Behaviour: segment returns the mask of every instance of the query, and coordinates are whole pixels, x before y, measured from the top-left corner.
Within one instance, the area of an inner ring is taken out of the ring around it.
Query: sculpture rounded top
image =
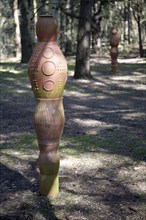
[[[117,29],[113,28],[112,31],[113,36],[114,35],[118,33]]]
[[[113,47],[117,47],[119,45],[119,41],[118,30],[115,28],[113,28],[111,32],[110,43],[111,46]]]
[[[41,15],[38,19],[36,25],[36,31],[37,37],[39,42],[51,42],[56,41],[57,37],[57,23],[53,16]]]

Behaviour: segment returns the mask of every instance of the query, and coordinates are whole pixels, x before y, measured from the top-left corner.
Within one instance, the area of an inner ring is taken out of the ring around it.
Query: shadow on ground
[[[19,159],[18,170],[20,170],[20,163],[23,168],[23,173],[21,173],[15,169],[9,167],[1,163],[0,164],[0,169],[1,173],[0,184],[1,186],[0,191],[1,197],[0,201],[1,205],[1,210],[5,209],[5,214],[0,214],[0,219],[5,220],[17,220],[15,219],[24,220],[28,220],[35,219],[35,218],[34,214],[38,212],[43,215],[42,216],[42,217],[53,220],[57,220],[58,219],[55,215],[53,206],[48,198],[45,198],[39,194],[39,184],[37,180],[38,180],[38,172],[36,172],[36,162],[25,161],[26,160]],[[19,158],[12,156],[11,155],[11,159],[15,160]],[[26,162],[27,162],[27,169],[29,169],[29,171],[25,170]],[[3,155],[3,157],[5,156],[10,157],[10,155]],[[32,196],[31,194],[33,194],[33,198]],[[36,181],[31,181],[34,180]]]
[[[112,74],[110,70],[110,64],[97,64],[92,67],[94,80],[73,80],[71,75],[69,77],[64,96],[64,104],[66,120],[63,137],[64,142],[61,149],[64,159],[73,152],[73,158],[78,160],[82,159],[77,169],[74,161],[72,166],[66,165],[66,169],[62,171],[64,177],[60,177],[62,193],[55,204],[55,208],[50,200],[39,195],[38,171],[36,169],[36,159],[31,158],[22,159],[23,153],[15,156],[10,152],[16,151],[21,137],[24,137],[24,141],[32,135],[32,140],[34,138],[33,115],[35,107],[35,101],[28,80],[26,66],[22,66],[17,64],[1,64],[1,119],[2,149],[1,180],[1,206],[5,213],[2,212],[1,219],[34,219],[33,213],[39,213],[37,219],[58,219],[57,216],[62,219],[89,219],[126,219],[127,216],[133,220],[140,219],[144,219],[144,194],[130,189],[132,189],[144,181],[144,177],[135,177],[136,181],[132,187],[132,179],[128,181],[128,172],[132,173],[134,169],[141,169],[143,163],[146,159],[145,112],[146,112],[145,99],[145,64],[132,64],[122,63],[120,69],[116,74]],[[36,148],[32,148],[30,143],[27,150],[27,144],[24,153],[28,156],[30,152],[31,155],[36,154]],[[95,167],[88,166],[88,160],[84,162],[84,158],[89,154],[95,162]],[[105,158],[103,164],[98,166],[96,163],[103,160],[97,157],[103,154]],[[112,161],[115,156],[116,161],[118,157],[127,158],[123,161],[119,159],[119,165]],[[111,156],[111,164],[106,163]],[[121,176],[118,174],[121,169],[123,172]],[[127,186],[126,180],[130,186]],[[72,71],[73,67],[69,69]]]

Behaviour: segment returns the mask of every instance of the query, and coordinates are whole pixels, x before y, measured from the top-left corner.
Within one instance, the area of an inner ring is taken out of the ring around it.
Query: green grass
[[[119,134],[118,136],[104,137],[98,136],[98,137],[87,135],[78,135],[80,136],[70,137],[66,137],[65,139],[66,143],[65,146],[61,147],[61,150],[66,153],[72,155],[76,155],[89,152],[94,152],[110,154],[115,154],[120,155],[134,157],[132,158],[143,160],[146,158],[146,146],[143,140],[136,137],[130,138],[132,137],[128,137],[125,141]]]
[[[1,147],[0,152],[3,153],[15,152],[24,153],[32,153],[33,151],[38,149],[36,136],[34,134],[32,135],[23,135],[19,138],[17,140],[15,144],[11,143],[10,143],[8,147],[6,144],[1,144]]]
[[[111,71],[111,69],[110,64],[97,64],[95,65],[91,65],[91,71],[98,72],[109,71],[107,72]]]
[[[33,135],[28,135],[26,136],[27,135],[23,136],[19,139],[18,144],[16,144],[15,149],[20,152],[28,152],[26,151],[33,152],[34,150],[38,150],[37,141],[36,137]]]
[[[68,70],[70,71],[74,71],[75,67],[75,64],[72,64],[68,63]]]
[[[61,151],[70,155],[78,155],[86,152],[90,152],[97,151],[100,147],[101,142],[101,138],[100,137],[96,137],[88,135],[77,135],[79,136],[69,137],[63,137],[63,144],[61,144]]]
[[[72,91],[83,93],[81,94],[85,94],[86,93],[85,89],[81,87],[77,84],[75,84],[67,83],[65,86],[65,90],[70,91],[71,91],[74,92]]]
[[[0,63],[0,77],[1,79],[5,79],[9,80],[9,78],[18,79],[20,80],[28,77],[27,69],[27,65],[25,65],[17,63]]]
[[[0,87],[2,100],[3,99],[10,97],[17,97],[21,95],[22,96],[26,98],[28,98],[28,96],[32,96],[31,92],[30,94],[30,89],[27,88],[30,87],[29,79],[27,69],[27,65],[24,65],[16,63],[1,63],[0,66]]]
[[[144,140],[129,136],[126,140],[119,136],[113,136],[109,137],[109,136],[105,137],[88,135],[77,135],[72,137],[70,136],[63,136],[61,139],[59,150],[61,154],[65,153],[66,154],[74,156],[78,156],[81,154],[98,152],[96,153],[114,154],[133,157],[133,158],[137,159],[144,160],[146,156],[146,151],[145,144],[146,144]],[[18,152],[24,154],[33,154],[34,152],[39,150],[36,137],[33,133],[33,135],[24,135],[19,138],[17,142],[14,146],[10,148],[6,148],[6,147],[1,148],[1,153],[5,153]]]
[[[66,153],[70,155],[76,155],[80,153],[97,150],[100,146],[101,139],[92,136],[86,135],[78,135],[80,136],[71,137],[63,136],[61,140],[60,147],[60,151],[64,153]],[[25,153],[30,154],[34,152],[34,150],[38,150],[38,146],[36,137],[33,133],[33,135],[24,135],[20,137],[15,145],[16,146],[14,146],[10,148],[2,147],[1,150],[2,153],[8,153],[12,151],[18,152],[21,153]]]

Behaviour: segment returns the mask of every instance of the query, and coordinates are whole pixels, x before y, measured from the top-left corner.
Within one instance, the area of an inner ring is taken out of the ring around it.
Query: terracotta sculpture
[[[30,59],[28,69],[29,77],[33,91],[37,101],[37,104],[34,117],[34,123],[40,152],[39,155],[40,182],[40,191],[43,195],[47,195],[48,197],[57,195],[59,191],[59,182],[58,178],[59,164],[59,153],[58,148],[64,125],[64,112],[62,100],[63,92],[64,88],[67,78],[67,64],[65,58],[62,53],[58,46],[56,41],[57,35],[57,24],[55,20],[52,16],[39,16],[36,26],[36,31],[38,42]]]
[[[112,72],[116,72],[117,70],[118,64],[117,59],[118,55],[118,51],[119,39],[117,30],[114,28],[112,30],[112,34],[110,39],[111,51],[110,49],[111,61],[111,66]]]

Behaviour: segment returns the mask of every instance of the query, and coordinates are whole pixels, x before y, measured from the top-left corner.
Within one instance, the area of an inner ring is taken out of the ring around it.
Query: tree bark
[[[130,0],[128,0],[128,6],[127,4],[128,10],[128,14],[127,12],[128,20],[128,42],[130,45],[131,41],[130,39],[131,25],[131,15],[130,6],[131,8]]]
[[[71,53],[71,48],[72,50],[71,46],[72,42],[71,33],[71,17],[67,16],[66,17],[66,39],[65,52],[66,56],[67,55]],[[67,10],[69,10],[70,4],[71,3],[70,0],[67,0],[66,7]]]
[[[125,44],[126,38],[126,20],[127,14],[126,10],[127,12],[126,7],[126,3],[124,1],[124,37],[123,35],[124,39],[123,38]]]
[[[77,33],[76,29],[77,29],[75,24],[76,24],[75,18],[71,17],[71,40],[72,38],[71,49],[72,53],[75,53],[76,49],[76,44],[77,34],[75,33]],[[73,15],[74,11],[74,4],[72,0],[71,2],[71,12]]]
[[[18,6],[18,0],[14,0],[13,5],[14,11],[14,15],[15,29],[15,34],[16,48],[16,58],[20,59],[19,58],[21,57],[21,46],[20,31],[19,19]]]
[[[76,79],[83,78],[92,78],[92,76],[90,70],[90,46],[91,28],[92,10],[92,8],[94,0],[81,0],[80,7],[80,14],[78,30],[77,45],[76,62],[74,78]]]
[[[35,26],[37,21],[37,0],[33,0],[33,9],[34,15],[33,13],[32,19],[34,19],[34,25]],[[36,32],[36,31],[35,27],[34,28],[34,32]]]
[[[143,57],[144,55],[143,47],[142,40],[141,31],[141,27],[140,16],[138,16],[137,23],[138,27],[139,41],[139,47],[140,57]]]
[[[101,22],[102,18],[101,11],[102,4],[101,1],[98,1],[94,0],[93,9],[92,25],[92,47],[93,51],[97,53],[98,49],[100,52],[101,46]]]
[[[143,58],[144,54],[143,46],[141,32],[142,34],[141,25],[141,17],[143,13],[145,2],[142,0],[141,1],[133,2],[132,5],[134,19],[136,20],[138,29],[139,41],[139,52],[141,58],[142,56]]]
[[[66,16],[62,11],[61,9],[60,14],[60,35],[59,33],[60,45],[61,49],[63,52],[64,53],[65,53],[66,45]],[[63,5],[63,8],[66,8],[66,0],[65,1]]]
[[[21,0],[20,3],[20,8],[21,16],[20,23],[21,41],[21,52],[22,54],[21,63],[27,63],[32,53],[34,44],[34,36],[32,34],[31,27],[32,29],[31,20],[30,11],[32,8],[33,3],[32,0],[27,1],[25,0]]]

